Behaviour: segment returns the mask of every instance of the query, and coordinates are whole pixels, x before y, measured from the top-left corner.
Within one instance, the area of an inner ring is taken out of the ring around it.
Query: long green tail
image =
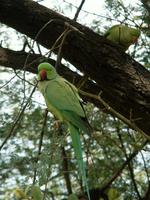
[[[82,147],[81,143],[80,136],[79,132],[77,128],[71,124],[69,124],[69,128],[71,137],[72,139],[72,143],[74,150],[78,165],[80,177],[82,178],[83,185],[86,190],[88,198],[90,200],[90,196],[89,191],[88,183],[86,175],[86,170],[85,165],[83,160]]]

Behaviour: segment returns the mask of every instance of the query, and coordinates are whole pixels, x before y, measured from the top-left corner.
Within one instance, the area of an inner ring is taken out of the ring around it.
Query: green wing
[[[72,123],[72,124],[76,126],[80,129],[87,133],[89,133],[91,129],[86,119],[85,113],[81,105],[81,104],[77,90],[71,83],[69,83],[64,79],[59,76],[59,77],[53,80],[49,81],[47,81],[47,83],[43,92],[47,105],[47,106],[49,109],[55,116],[63,121],[68,121]]]
[[[60,77],[47,82],[47,84],[45,88],[45,93],[44,95],[45,97],[48,101],[49,102],[58,109],[62,111],[62,110],[66,110],[74,112],[80,116],[83,117],[85,117],[85,114],[81,107],[80,102],[77,95],[75,90],[74,90],[67,84],[66,83],[63,78]]]
[[[120,45],[121,46],[126,50],[128,49],[128,47],[136,41],[140,35],[140,31],[138,29],[127,27],[129,26],[123,25],[117,25],[113,26],[107,31],[106,32],[103,36],[115,43]]]
[[[106,31],[104,35],[104,37],[106,37],[107,38],[112,32],[116,30],[116,28],[120,25],[115,25],[113,26]]]

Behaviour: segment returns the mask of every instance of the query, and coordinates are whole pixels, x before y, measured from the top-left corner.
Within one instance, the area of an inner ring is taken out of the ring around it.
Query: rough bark
[[[104,100],[112,107],[124,116],[133,122],[148,135],[150,135],[150,72],[117,47],[105,39],[88,28],[61,15],[37,3],[30,0],[0,0],[0,22],[1,22],[34,39],[39,31],[45,24],[51,20],[54,20],[45,27],[36,39],[40,44],[47,48],[51,47],[55,41],[65,29],[65,22],[67,22],[78,29],[80,31],[72,31],[67,37],[62,49],[63,57],[81,71],[90,76],[99,85]],[[57,53],[57,48],[54,52]]]

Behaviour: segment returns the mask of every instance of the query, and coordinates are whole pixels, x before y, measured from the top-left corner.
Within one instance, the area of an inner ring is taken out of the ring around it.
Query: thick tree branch
[[[150,73],[141,65],[135,61],[108,41],[88,28],[61,15],[37,3],[30,0],[0,0],[0,22],[8,25],[34,39],[41,28],[52,19],[53,21],[44,28],[39,35],[36,40],[41,44],[49,49],[64,30],[66,22],[76,28],[68,35],[62,49],[62,56],[80,70],[95,80],[103,92],[103,99],[112,107],[124,116],[133,122],[148,135],[150,135]],[[55,49],[55,53],[57,53],[57,49]]]

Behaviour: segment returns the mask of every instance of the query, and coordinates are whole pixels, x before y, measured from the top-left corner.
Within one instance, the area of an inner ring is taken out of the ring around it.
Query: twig
[[[55,65],[56,70],[58,71],[59,66],[61,65],[62,53],[62,48],[67,36],[71,31],[72,33],[72,30],[71,30],[67,27],[65,31],[63,32],[63,36],[59,49],[56,62]]]
[[[1,86],[0,89],[1,89],[10,83],[16,76],[15,74],[13,77],[9,79],[6,83]]]
[[[121,174],[124,169],[133,158],[143,149],[145,145],[147,145],[149,141],[147,139],[141,146],[136,149],[135,150],[128,158],[122,165],[118,170],[112,177],[112,178],[105,183],[101,188],[101,190],[104,190],[109,187],[116,178]]]
[[[117,19],[115,19],[111,17],[106,16],[94,13],[95,12],[90,12],[86,10],[84,10],[82,9],[81,11],[89,15],[92,15],[97,17],[100,18],[106,19],[110,21],[113,21],[127,25],[125,24],[127,23],[122,23],[122,21]],[[66,1],[67,0],[64,0],[62,1],[69,5],[75,8],[78,8],[78,6],[75,6],[75,5],[71,3]],[[132,27],[136,27],[131,24],[130,25]],[[132,23],[134,22],[130,20]]]
[[[130,160],[130,162],[127,163],[130,173],[131,179],[133,183],[135,190],[139,199],[141,200],[141,196],[138,190],[138,188],[135,180],[133,168],[131,166],[131,162],[133,160]],[[117,127],[117,131],[118,137],[120,141],[122,149],[122,150],[124,153],[126,160],[126,162],[129,158],[127,154],[126,149],[123,143],[122,136],[121,136],[119,127]]]
[[[24,50],[25,50],[26,45],[34,55],[35,53],[35,52],[33,48],[29,42],[28,43],[28,39],[29,38],[25,37],[25,41]]]
[[[32,50],[37,39],[41,33],[47,26],[53,22],[58,22],[56,21],[60,22],[65,23],[59,19],[52,19],[50,20],[42,26],[42,27],[38,32],[35,37],[31,46],[31,48]],[[50,50],[50,53],[53,49],[54,51],[54,49],[56,46],[56,45],[64,34],[62,33],[60,37],[59,35],[59,37],[55,42]],[[26,66],[27,66],[27,62],[29,58],[31,51],[31,49],[28,53],[28,54],[24,63],[23,69],[25,70]]]
[[[62,161],[63,173],[66,184],[67,192],[68,190],[68,195],[72,193],[72,187],[70,177],[68,162],[68,159],[66,151],[63,145],[61,143],[61,149]],[[59,136],[62,136],[63,134],[63,130],[62,123],[59,123],[57,128],[57,132]]]
[[[34,84],[21,77],[17,74],[16,70],[14,69],[15,76],[16,76],[21,80],[29,84],[30,85],[34,86]]]
[[[81,89],[89,78],[89,77],[90,76],[85,74],[83,77],[84,78],[80,78],[82,79],[78,82],[77,87],[78,90]]]
[[[68,194],[71,194],[72,192],[72,190],[70,178],[70,174],[68,168],[68,160],[66,152],[64,147],[61,147],[61,151],[63,162],[63,170],[64,178],[66,182],[66,186],[68,191]]]
[[[19,125],[19,123],[21,120],[23,116],[23,114],[30,101],[33,94],[37,86],[38,82],[37,82],[32,91],[26,103],[22,109],[20,113],[14,122],[12,127],[11,128],[10,132],[8,134],[0,146],[0,152],[1,150],[8,140],[14,133],[15,128]]]
[[[62,37],[62,40],[60,44],[57,56],[57,60],[55,64],[55,67],[57,71],[60,65],[61,65],[62,53],[62,49],[67,36],[70,32],[75,31],[76,31],[82,35],[83,35],[83,33],[75,27],[71,25],[67,22],[65,22],[65,24],[67,27],[64,31],[56,41],[54,44],[55,46],[57,42],[58,44],[58,42]]]
[[[57,56],[57,59],[55,65],[56,70],[58,71],[59,66],[61,65],[62,55],[62,51],[63,45],[65,41],[68,34],[74,30],[74,31],[77,30],[77,29],[73,27],[73,29],[71,25],[67,25],[69,24],[67,23],[64,24],[68,26],[67,27],[63,33],[63,37],[61,42]],[[77,10],[73,19],[73,21],[76,21],[79,14],[85,1],[86,0],[82,0],[80,5],[77,9]]]
[[[83,95],[83,96],[87,96],[91,98],[93,98],[99,101],[107,110],[108,111],[115,115],[115,116],[121,120],[125,123],[130,127],[136,131],[142,134],[149,140],[150,140],[150,137],[147,135],[139,128],[132,122],[123,116],[115,110],[108,105],[100,96],[101,95],[95,95],[90,93],[84,92],[86,91],[79,90],[79,93]]]
[[[144,156],[142,152],[140,152],[141,154],[144,165],[145,171],[147,176],[147,180],[150,186],[150,180],[148,168],[147,169],[146,162]]]
[[[26,88],[26,72],[23,66],[23,79],[22,77],[23,85],[23,93],[24,95],[23,100],[21,104],[23,105],[26,98],[26,92],[25,94]],[[27,37],[23,37],[25,38],[25,42],[24,45],[23,50],[25,50],[26,46],[31,50],[28,52],[32,53],[31,52],[34,54],[35,54],[34,50],[30,44],[29,43]],[[14,69],[16,75],[21,78]]]
[[[31,46],[31,47],[30,51],[29,51],[25,61],[24,64],[23,69],[25,70],[27,63],[28,60],[31,52],[34,46],[34,44],[41,33],[48,25],[55,21],[55,19],[54,19],[52,20],[51,20],[44,24],[44,26],[42,26],[42,27],[38,32],[35,37]]]
[[[76,21],[82,8],[85,1],[86,0],[82,0],[79,7],[78,8],[75,15],[73,20]]]
[[[50,50],[49,55],[56,47],[56,46],[61,39],[63,38],[66,31],[65,29],[64,31],[57,39],[54,43],[51,49]],[[50,57],[50,56],[51,55],[47,56]],[[58,48],[60,45],[57,47]]]
[[[39,158],[41,154],[41,150],[43,142],[43,140],[44,132],[47,120],[48,111],[46,108],[45,112],[43,124],[42,129],[40,135],[39,145],[38,149],[37,158],[35,162],[35,164],[37,164],[39,160]],[[33,182],[33,186],[35,184],[37,172],[37,168],[36,167],[34,171]]]
[[[35,37],[31,46],[30,45],[30,49],[28,53],[28,54],[24,63],[23,70],[24,70],[23,79],[25,80],[25,72],[27,71],[25,71],[27,64],[27,62],[31,53],[33,50],[34,44],[37,39],[41,33],[50,23],[54,21],[55,20],[51,20],[46,23],[44,25],[38,32]],[[22,104],[24,103],[25,97],[25,82],[24,83],[24,96]]]
[[[40,46],[37,41],[36,43],[37,47],[40,54],[41,55],[42,55],[42,51],[41,51]]]
[[[33,50],[34,45],[37,39],[43,30],[50,24],[55,21],[61,21],[58,19],[54,19],[50,20],[46,23],[42,27],[38,32],[35,37],[31,46],[30,45],[30,50],[27,55],[26,60],[25,60],[23,68],[24,72],[23,77],[24,81],[26,79],[25,76],[25,71],[26,73],[25,68],[26,70],[28,60],[30,55]],[[23,100],[22,105],[24,104],[26,94],[25,96],[25,81],[24,83],[24,96]],[[52,51],[55,47],[56,44],[54,43],[53,47],[51,48],[50,52],[52,52]],[[40,52],[40,49],[39,50]]]

